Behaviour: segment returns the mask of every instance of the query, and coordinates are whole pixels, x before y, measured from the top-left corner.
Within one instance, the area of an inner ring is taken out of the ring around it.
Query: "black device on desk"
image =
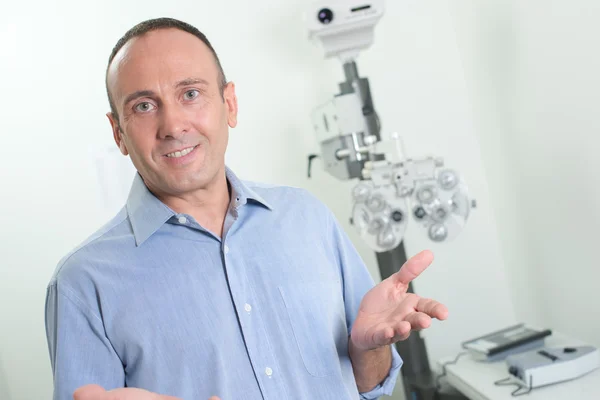
[[[525,324],[521,323],[483,336],[472,339],[462,343],[462,347],[467,350],[476,360],[485,361],[495,361],[504,360],[507,356],[540,348],[544,346],[545,338],[553,333],[548,329],[538,329],[530,327]]]

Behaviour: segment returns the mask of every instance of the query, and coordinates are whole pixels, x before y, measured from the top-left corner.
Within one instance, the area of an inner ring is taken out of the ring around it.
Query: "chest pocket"
[[[286,286],[279,286],[279,291],[287,311],[297,347],[305,367],[309,374],[318,377],[325,377],[331,375],[340,368],[340,357],[347,354],[347,343],[348,337],[340,289],[328,283],[318,282],[306,283],[302,282]]]

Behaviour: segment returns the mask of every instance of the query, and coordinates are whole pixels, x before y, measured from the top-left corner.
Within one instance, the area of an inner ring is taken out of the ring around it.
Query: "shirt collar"
[[[126,205],[127,211],[137,246],[139,246],[160,228],[164,223],[178,214],[161,201],[148,189],[140,175],[136,173],[130,190]],[[227,179],[231,187],[232,204],[238,208],[250,202],[255,202],[272,211],[271,205],[235,175],[231,169],[225,167]]]
[[[260,204],[270,210],[274,208],[262,197],[236,176],[234,172],[229,168],[225,167],[227,179],[231,187],[231,195],[233,204],[236,208],[248,203],[250,201]]]

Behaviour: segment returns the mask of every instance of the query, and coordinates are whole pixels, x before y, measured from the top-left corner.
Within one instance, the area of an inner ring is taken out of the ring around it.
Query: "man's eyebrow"
[[[154,92],[150,90],[141,90],[132,93],[127,96],[123,104],[127,105],[130,102],[138,98],[145,97],[150,97],[154,96]]]
[[[199,78],[186,78],[176,83],[175,87],[181,87],[193,85],[197,85],[198,84],[207,86],[210,84],[205,79]]]

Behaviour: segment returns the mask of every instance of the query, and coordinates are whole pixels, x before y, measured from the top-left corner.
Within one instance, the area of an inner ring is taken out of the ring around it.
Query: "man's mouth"
[[[181,150],[166,154],[166,157],[173,158],[177,158],[182,157],[188,154],[195,149],[198,145],[194,146],[192,146]]]

